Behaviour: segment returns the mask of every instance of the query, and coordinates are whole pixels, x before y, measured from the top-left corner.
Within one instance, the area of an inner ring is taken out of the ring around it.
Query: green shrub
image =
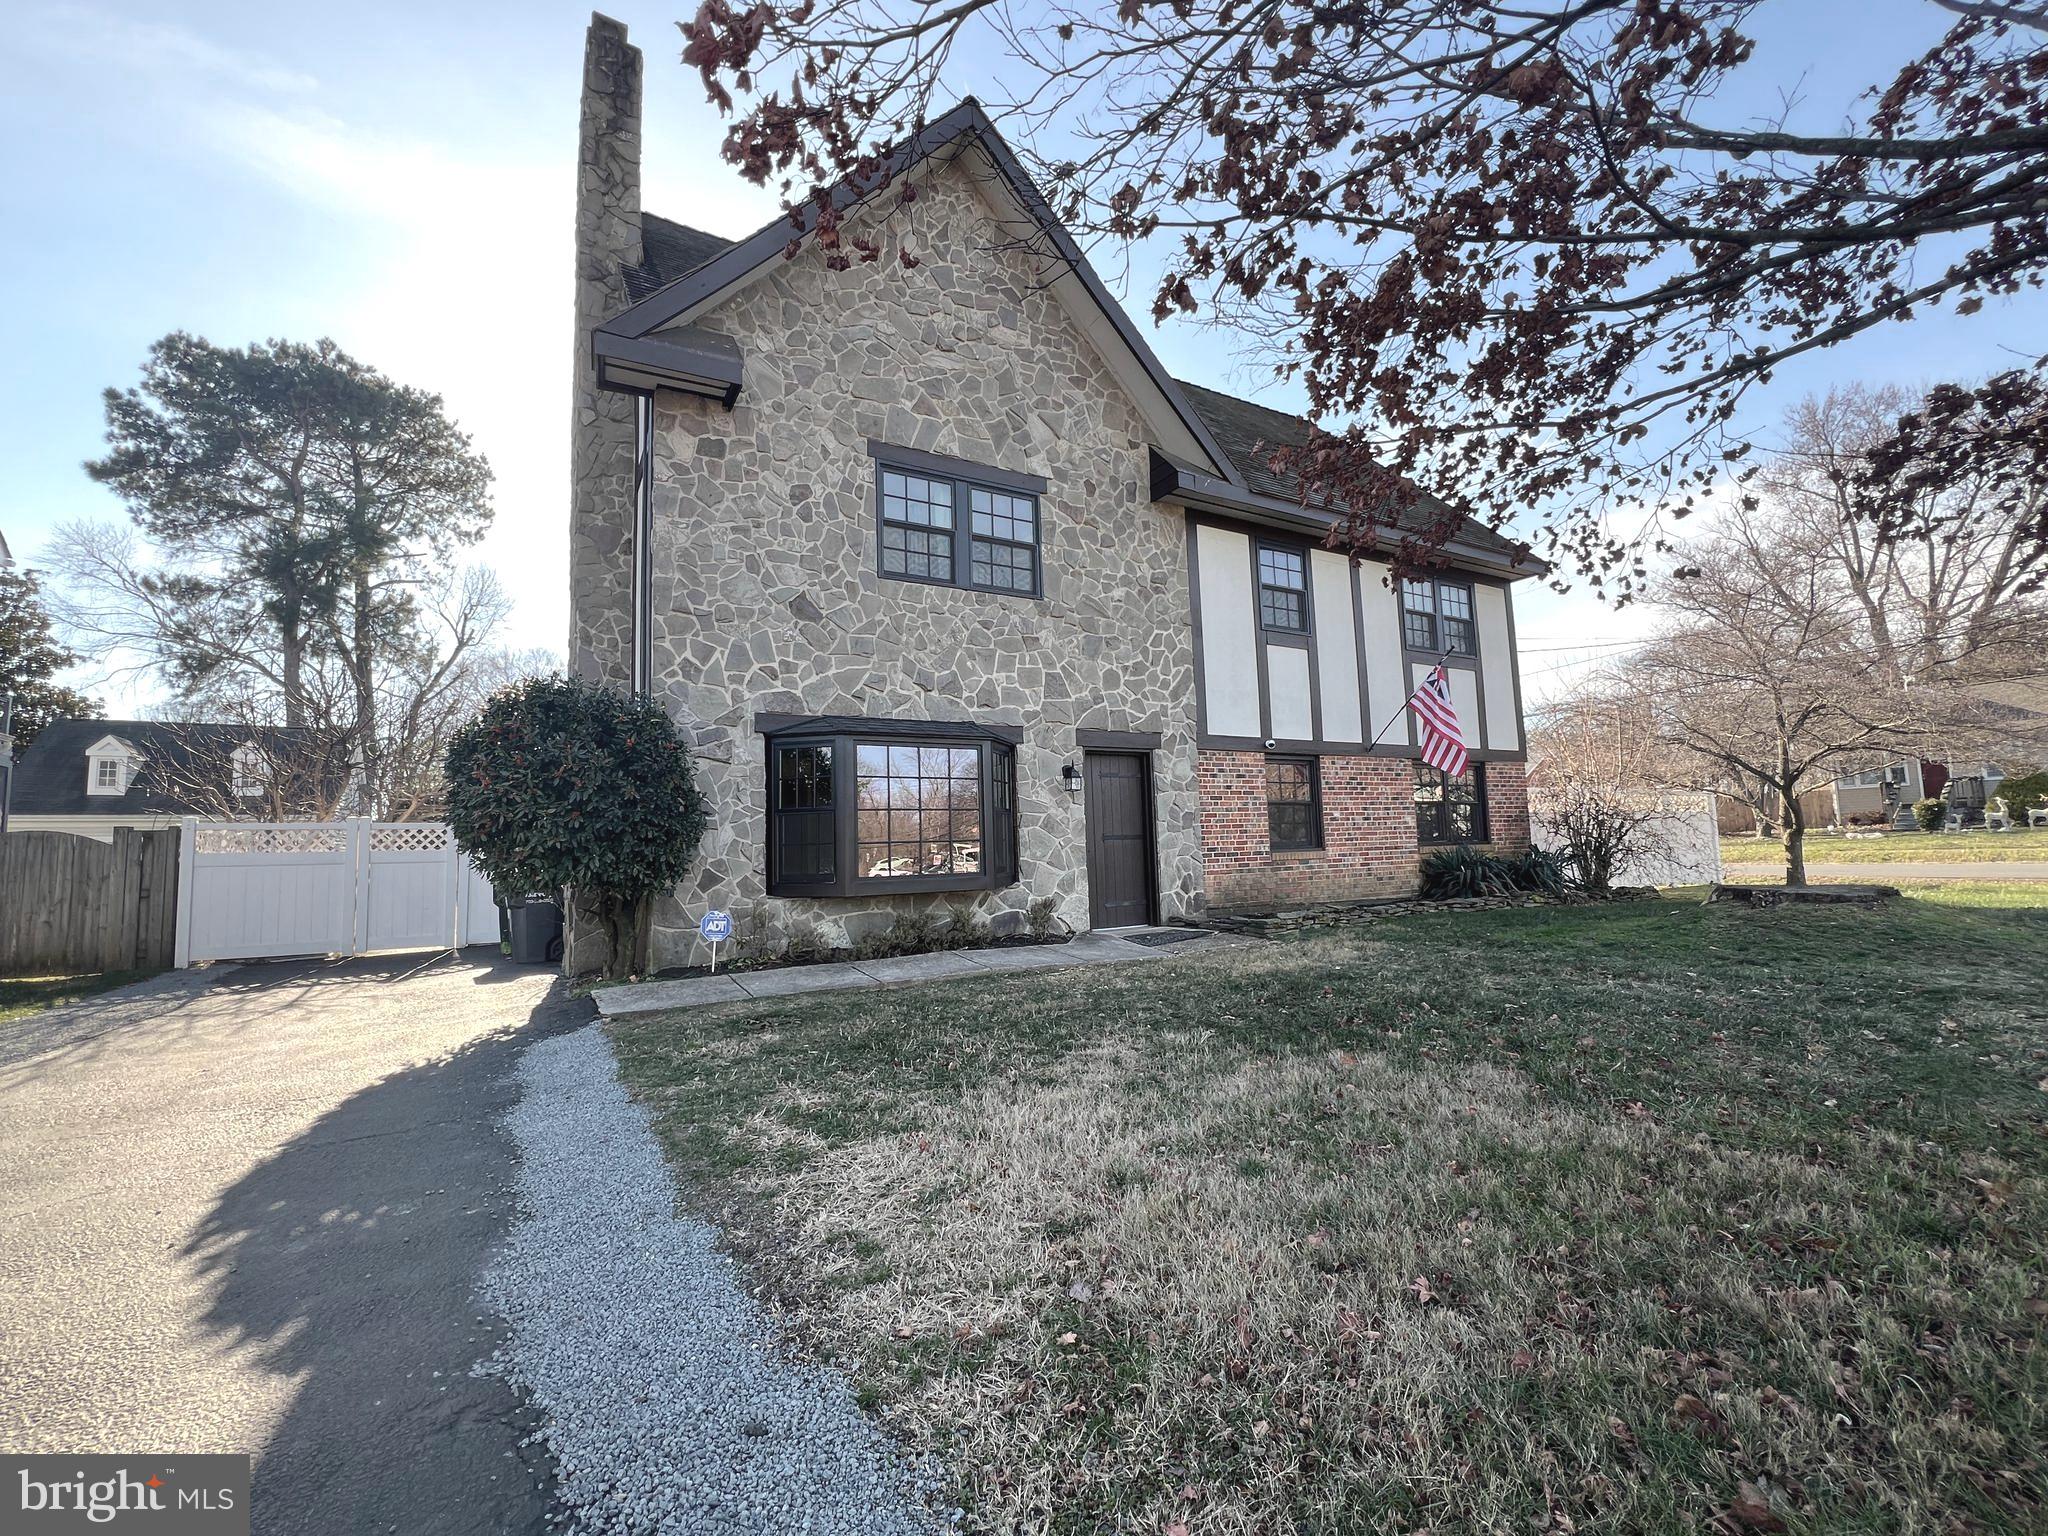
[[[1996,792],[1997,797],[2005,800],[2009,813],[2016,823],[2025,825],[2027,809],[2048,806],[2048,770],[2036,770],[2027,774],[2003,779]]]
[[[1912,814],[1916,823],[1922,831],[1931,833],[1940,830],[1948,809],[1946,802],[1939,798],[1924,798],[1913,803]]]
[[[613,980],[645,966],[649,896],[673,886],[689,869],[707,820],[686,744],[663,709],[650,700],[553,674],[525,680],[498,691],[451,740],[444,762],[448,817],[457,842],[495,886],[507,891],[564,890],[603,918],[609,943],[604,973]]]
[[[1425,857],[1421,866],[1421,894],[1427,899],[1442,900],[1514,894],[1517,888],[1506,861],[1480,848],[1461,845],[1435,850]]]
[[[1533,847],[1520,854],[1507,857],[1502,861],[1517,888],[1524,891],[1553,895],[1562,894],[1570,883],[1564,865],[1557,855],[1547,850]]]
[[[1423,859],[1421,867],[1421,893],[1426,899],[1446,900],[1528,893],[1557,895],[1563,893],[1570,884],[1560,860],[1553,853],[1533,848],[1516,854],[1496,854],[1474,846],[1461,845],[1434,850]]]

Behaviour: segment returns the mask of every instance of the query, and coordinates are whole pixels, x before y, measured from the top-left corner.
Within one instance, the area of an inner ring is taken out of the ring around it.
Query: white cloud
[[[248,52],[221,45],[175,24],[118,15],[86,5],[62,4],[30,13],[21,30],[21,38],[33,51],[82,57],[138,74],[205,78],[211,84],[229,84],[269,93],[307,94],[318,89],[319,81],[310,74]]]

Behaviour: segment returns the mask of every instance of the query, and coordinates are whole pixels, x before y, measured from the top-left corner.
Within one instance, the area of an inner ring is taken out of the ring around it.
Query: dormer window
[[[263,795],[268,790],[269,766],[260,748],[251,742],[238,747],[232,755],[232,790],[234,795],[241,798],[251,798]]]
[[[137,760],[133,748],[123,739],[108,734],[87,749],[87,768],[86,791],[89,796],[109,797],[126,795],[133,780]]]

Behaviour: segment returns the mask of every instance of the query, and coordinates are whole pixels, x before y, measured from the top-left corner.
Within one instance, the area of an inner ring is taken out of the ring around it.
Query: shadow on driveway
[[[469,1533],[542,1531],[552,1479],[519,1400],[502,1382],[469,1374],[496,1345],[496,1322],[478,1311],[473,1287],[513,1212],[513,1149],[500,1122],[516,1095],[515,1058],[530,1043],[587,1021],[593,1010],[534,972],[475,958],[409,956],[248,966],[73,1015],[0,1073],[0,1145],[31,1171],[11,1198],[38,1221],[21,1249],[23,1289],[0,1283],[12,1385],[0,1380],[0,1425],[23,1426],[21,1449],[236,1450],[256,1453],[253,1512],[256,1532]]]

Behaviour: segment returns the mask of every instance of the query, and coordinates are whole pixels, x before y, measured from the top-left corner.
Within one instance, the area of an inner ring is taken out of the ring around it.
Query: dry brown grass
[[[948,989],[891,998],[871,1019],[890,1040],[873,1074],[800,1071],[791,1013],[776,1015],[779,1039],[715,1030],[719,1073],[752,1074],[759,1094],[718,1128],[732,1179],[774,1212],[787,1268],[815,1283],[806,1328],[838,1344],[893,1425],[955,1466],[973,1527],[1006,1531],[1671,1530],[2021,1530],[2040,1512],[2039,1243],[2012,1229],[2041,1209],[2041,1181],[1989,1147],[1946,1146],[1865,1121],[1843,1149],[1662,1112],[1657,1103],[1564,1095],[1538,1082],[1499,1033],[1450,1051],[1451,1014],[1353,1007],[1325,1043],[1249,1022],[1304,997],[1323,1014],[1346,1006],[1348,936],[1106,981],[1047,978],[1002,997],[1016,1039],[1007,1059],[974,1033],[994,994]],[[1803,1071],[1839,1071],[1832,1033],[1809,1017],[1769,1049]],[[1584,1021],[1556,1048],[1610,1065],[1613,1020]],[[1747,1007],[1724,999],[1711,1020],[1734,1029]]]

